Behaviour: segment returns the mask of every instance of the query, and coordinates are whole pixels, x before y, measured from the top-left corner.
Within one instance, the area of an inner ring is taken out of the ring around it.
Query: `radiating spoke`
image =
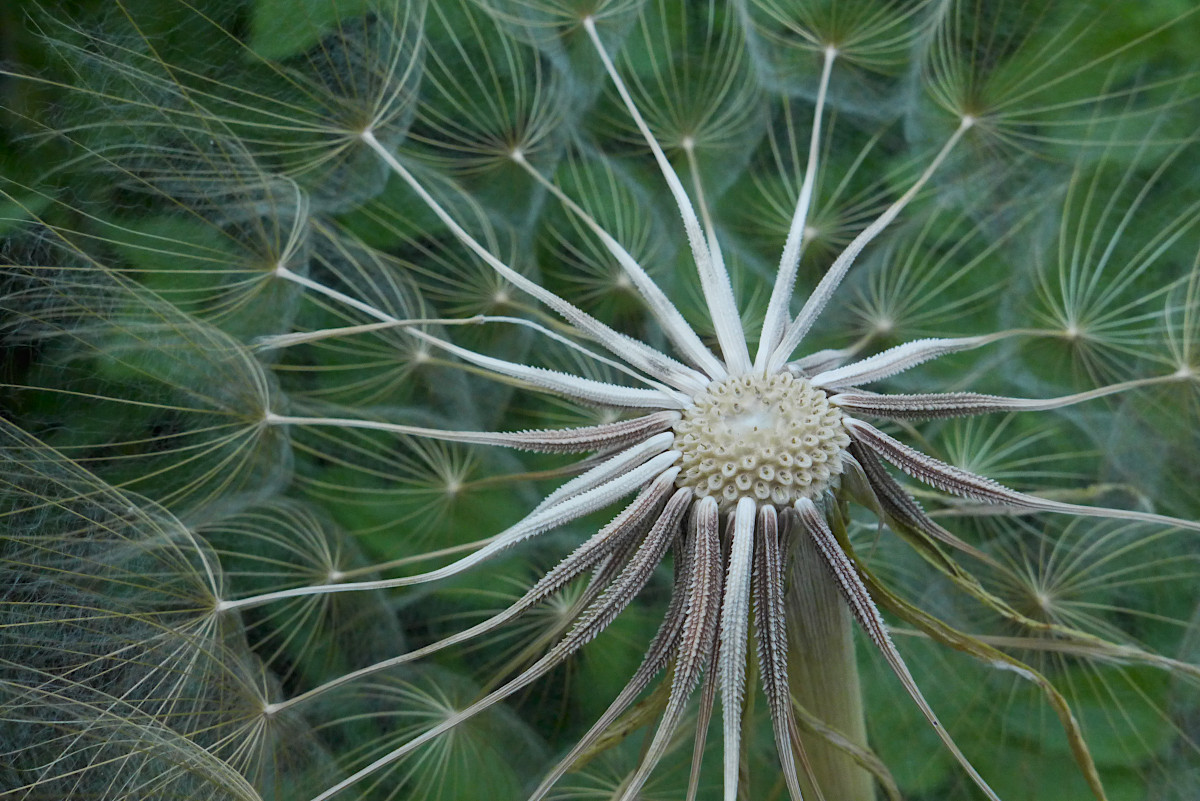
[[[728,274],[718,268],[709,247],[709,238],[705,233],[685,189],[632,99],[612,61],[599,38],[593,16],[583,19],[583,26],[632,118],[651,150],[681,214],[708,308],[726,364],[734,374],[746,372],[750,366],[749,355],[730,281]]]
[[[848,411],[891,419],[925,419],[977,415],[1001,411],[1041,411],[1062,408],[1140,387],[1178,381],[1173,375],[1128,381],[1074,394],[1044,399],[1029,399],[962,392],[885,395],[847,392],[832,397],[830,402]]]
[[[630,706],[676,653],[684,628],[685,615],[688,607],[691,586],[696,566],[694,560],[680,551],[676,563],[676,577],[668,610],[640,665],[622,690],[588,732],[577,741],[570,751],[550,772],[527,801],[540,801],[579,758],[584,753],[594,745]],[[690,537],[695,537],[694,526]]]
[[[683,140],[682,145],[695,197],[695,204],[698,209],[712,263],[712,272],[721,280],[731,283],[721,247],[716,235],[716,226],[709,207],[695,153],[695,142],[689,137]],[[726,356],[730,369],[739,374],[746,372],[752,368],[747,347],[745,355],[741,356],[741,351],[735,351],[739,354],[737,358]]]
[[[995,560],[983,552],[963,540],[930,518],[920,505],[891,475],[873,452],[856,442],[850,445],[850,454],[844,457],[847,467],[860,471],[867,492],[878,506],[878,512],[899,524],[916,530],[987,563],[995,564]]]
[[[1113,519],[1131,520],[1200,531],[1200,523],[1149,513],[1103,507],[1092,507],[1055,501],[1034,496],[1012,490],[991,479],[977,475],[945,463],[911,448],[866,423],[845,417],[845,425],[855,439],[916,479],[945,492],[989,503],[1046,512]]]
[[[833,46],[825,47],[825,57],[815,106],[805,173],[766,312],[759,344],[754,363],[754,370],[766,370],[769,358],[781,341],[788,323],[790,302],[793,296],[795,281],[803,246],[803,240],[817,176],[824,108],[832,67],[838,52]]]
[[[314,797],[311,801],[325,801],[398,760],[430,741],[527,686],[553,669],[604,629],[633,599],[642,589],[662,559],[675,536],[680,521],[690,502],[691,491],[681,489],[676,491],[642,544],[618,577],[580,618],[564,638],[544,656],[517,677],[465,709],[448,716],[441,722]]]
[[[844,553],[821,513],[809,499],[802,499],[794,504],[804,527],[815,543],[852,613],[869,638],[883,656],[939,737],[975,783],[991,801],[1001,801],[961,752],[922,695],[906,665],[891,639],[885,623],[848,556]]]
[[[473,352],[416,328],[400,328],[413,337],[434,345],[470,363],[495,373],[529,383],[549,391],[584,401],[636,408],[685,408],[690,396],[650,379],[639,378],[656,389],[628,388],[543,368],[515,363]],[[403,321],[345,294],[280,266],[275,272],[279,276],[359,310],[381,321],[395,324]],[[687,386],[704,386],[708,383],[701,377]]]
[[[506,280],[552,309],[577,328],[603,345],[611,352],[658,379],[690,392],[707,383],[703,375],[646,345],[611,328],[503,263],[479,243],[451,216],[398,159],[380,143],[370,130],[362,134],[363,142],[373,149],[393,172],[409,186],[460,241]]]
[[[535,366],[526,365],[480,354],[419,330],[406,329],[414,336],[479,367],[579,401],[631,408],[685,408],[689,402],[689,395],[661,385],[655,389],[631,388]]]
[[[399,319],[365,304],[354,307],[372,309],[372,315],[381,322],[260,337],[253,342],[254,350],[269,350],[383,330],[417,328],[432,326],[450,327],[459,326],[476,326],[488,324],[505,324],[530,329],[590,359],[631,377],[638,382],[672,393],[672,389],[635,371],[622,362],[595,352],[573,339],[530,319],[503,315],[477,315],[455,318],[421,318]],[[283,268],[277,268],[276,274],[344,302],[348,297],[309,279],[305,279]],[[411,336],[417,337],[410,331],[405,331]]]
[[[862,250],[883,231],[920,191],[974,122],[973,118],[965,117],[927,168],[912,186],[874,221],[851,241],[829,268],[794,320],[789,325],[767,366],[767,373],[777,372],[800,343],[829,301]]]
[[[629,468],[665,451],[674,440],[672,432],[662,432],[624,450],[605,457],[590,466],[581,474],[569,480],[551,492],[535,507],[534,512],[540,512],[562,502],[617,478]],[[584,462],[590,462],[599,457],[590,457]],[[678,472],[673,467],[671,473]]]
[[[502,446],[522,450],[546,453],[566,453],[595,451],[629,446],[668,429],[680,418],[677,412],[665,411],[614,423],[575,428],[530,430],[515,432],[460,431],[429,428],[350,418],[331,418],[297,417],[268,414],[264,420],[272,425],[328,426],[376,430],[442,441]]]
[[[511,621],[560,589],[577,577],[606,559],[615,557],[615,564],[604,567],[618,571],[625,564],[620,554],[633,545],[634,538],[648,530],[651,523],[659,514],[673,486],[673,474],[664,474],[643,490],[638,497],[610,522],[572,552],[549,571],[523,596],[503,611],[465,630],[420,648],[342,675],[273,707],[274,712],[305,702],[335,688],[390,668],[418,660],[436,652],[487,633]],[[597,576],[602,580],[605,569],[601,568]]]
[[[590,215],[556,185],[531,166],[523,156],[514,155],[514,160],[570,210],[579,217],[598,238],[620,265],[644,299],[669,340],[678,348],[681,353],[714,380],[724,378],[727,374],[724,366],[703,343],[672,302],[625,248]]]
[[[711,666],[704,678],[696,719],[692,761],[687,793],[685,801],[695,801],[699,788],[700,772],[718,686],[718,669],[716,669],[720,646],[719,637],[713,637],[707,663]],[[706,528],[712,532],[704,535],[717,537],[719,558],[723,561],[720,548],[721,544],[719,539],[720,517],[716,503],[705,504],[701,501],[696,504],[694,520],[697,528]]]
[[[293,347],[299,345],[386,330],[417,326],[453,326],[458,325],[471,326],[504,319],[482,315],[463,318],[436,318],[388,319],[380,322],[264,336],[255,339],[253,345],[256,351],[263,351]]]
[[[868,343],[871,337],[867,336],[862,338],[850,347],[837,349],[822,349],[787,363],[785,368],[792,374],[807,377],[842,366],[849,359],[855,357]]]
[[[668,701],[658,728],[642,759],[641,764],[624,789],[620,801],[633,801],[668,747],[713,648],[721,609],[722,571],[721,552],[717,526],[694,525],[686,557],[691,566],[686,608],[686,618],[677,651],[673,678]],[[711,498],[705,498],[695,504],[693,520],[712,518],[709,509],[698,508],[705,505],[715,512],[716,502]]]
[[[757,649],[761,678],[771,717],[777,751],[791,798],[795,801],[803,801],[792,746],[791,732],[795,727],[791,698],[787,662],[786,620],[784,609],[784,558],[780,543],[778,515],[774,507],[764,506],[759,513],[752,592],[754,597]]]
[[[749,620],[749,596],[753,559],[756,510],[754,500],[741,497],[733,513],[733,535],[720,620],[720,648],[718,667],[722,704],[724,748],[724,801],[737,801],[741,741],[742,713],[745,691],[746,645]]]
[[[810,378],[812,383],[828,390],[844,388],[874,382],[897,374],[938,357],[980,347],[1003,338],[1009,334],[996,334],[957,338],[935,338],[915,340],[889,349],[854,363],[818,373]]]
[[[441,568],[402,578],[294,588],[220,603],[219,608],[224,611],[258,606],[290,598],[312,595],[395,588],[445,579],[485,562],[497,553],[531,537],[605,507],[666,471],[678,457],[676,452],[668,451],[622,473],[612,480],[567,499],[556,505],[536,510],[519,523],[503,531],[477,551]]]

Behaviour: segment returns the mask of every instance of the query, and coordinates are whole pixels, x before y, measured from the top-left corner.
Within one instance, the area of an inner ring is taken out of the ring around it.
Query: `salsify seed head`
[[[674,448],[681,453],[682,468],[675,482],[679,487],[692,489],[697,497],[714,497],[724,511],[733,508],[742,497],[783,507],[803,498],[815,499],[836,483],[843,469],[843,453],[851,440],[842,425],[843,413],[827,399],[826,393],[800,377],[782,373],[770,375],[746,374],[711,383],[674,426]]]
[[[1102,783],[1161,799],[1195,797],[1200,565],[1196,549],[1200,386],[1199,68],[1188,31],[1200,21],[1173,0],[1030,3],[1026,0],[372,0],[345,2],[79,0],[103,19],[59,22],[55,4],[33,15],[46,42],[11,49],[45,71],[22,78],[0,64],[0,168],[0,784],[16,799],[283,801],[747,799],[1030,798],[1053,776],[1063,798],[1108,798]],[[932,759],[922,735],[924,723],[953,759]],[[859,676],[859,647],[883,657]]]

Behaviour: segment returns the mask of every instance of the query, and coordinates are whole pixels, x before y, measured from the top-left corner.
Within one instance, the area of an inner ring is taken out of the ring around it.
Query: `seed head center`
[[[842,411],[830,403],[825,393],[804,379],[784,373],[768,376],[743,375],[711,384],[674,425],[674,448],[681,453],[682,468],[676,480],[677,487],[692,489],[697,497],[713,496],[724,510],[729,510],[743,497],[782,508],[801,498],[814,499],[837,482],[843,468],[843,454],[850,440],[842,424]]]

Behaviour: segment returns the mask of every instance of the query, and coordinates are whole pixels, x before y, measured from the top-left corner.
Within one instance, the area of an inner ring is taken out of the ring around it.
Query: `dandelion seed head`
[[[829,401],[825,393],[804,379],[787,374],[737,376],[711,384],[674,425],[675,447],[681,454],[682,468],[675,485],[692,489],[697,497],[714,497],[725,511],[744,498],[781,507],[802,498],[813,499],[835,484],[843,468],[842,455],[851,440],[842,425],[843,413]]]
[[[1034,591],[1033,600],[1037,611],[1043,615],[1047,616],[1051,616],[1055,603],[1055,599],[1049,590],[1040,588]]]
[[[315,16],[302,44],[239,42],[240,13],[215,38],[238,46],[159,64],[135,38],[70,45],[81,98],[61,137],[88,150],[53,174],[96,160],[119,194],[89,176],[80,193],[113,218],[63,206],[77,232],[17,200],[38,229],[3,275],[19,279],[19,323],[0,322],[37,359],[21,424],[70,430],[66,402],[96,407],[77,441],[35,439],[0,417],[0,443],[22,479],[0,538],[0,635],[12,630],[29,660],[1,660],[0,719],[31,722],[29,754],[0,746],[32,780],[23,794],[75,798],[87,772],[106,798],[189,793],[187,784],[136,785],[161,763],[217,786],[206,798],[444,797],[549,798],[680,798],[678,729],[696,729],[688,797],[716,795],[701,764],[719,692],[725,799],[802,793],[841,798],[870,797],[874,780],[796,717],[806,711],[870,754],[855,648],[873,646],[952,757],[990,801],[1021,771],[999,771],[1038,745],[1025,735],[992,748],[976,721],[1028,719],[1026,699],[976,681],[945,728],[918,686],[935,659],[907,666],[878,607],[920,632],[963,619],[949,645],[1042,691],[1095,797],[1105,797],[1080,724],[1050,681],[1093,686],[1090,660],[1176,671],[1158,627],[1189,631],[1196,566],[1171,538],[1200,524],[1151,512],[1151,480],[1191,483],[1187,454],[1106,461],[1129,474],[1138,509],[1095,506],[1113,487],[1090,486],[1076,430],[1107,412],[1036,427],[1015,419],[1177,379],[1195,382],[1196,265],[1187,246],[1200,206],[1167,197],[1196,142],[1180,145],[1144,180],[1163,148],[1135,117],[1186,108],[1195,74],[1133,84],[1113,61],[1128,45],[1085,48],[1091,13],[1061,33],[1032,14],[936,3],[622,0],[450,0]],[[536,581],[515,593],[479,587],[488,617],[442,613],[482,566],[503,570],[513,547],[538,548]],[[1131,673],[1146,714],[1110,691],[1112,729],[1140,720],[1190,743],[1167,697]],[[1020,337],[1124,381],[1078,388]],[[522,792],[593,704],[625,684],[530,796]],[[1119,407],[1145,432],[1196,386]],[[536,682],[577,673],[592,678],[542,696],[572,701],[555,721],[527,690]],[[988,758],[994,791],[949,734],[959,726]],[[582,763],[624,749],[619,776],[583,779]],[[879,547],[907,548],[875,559],[855,542],[869,516]],[[903,376],[899,395],[880,383],[951,353],[957,360]],[[775,751],[743,735],[769,715]],[[675,575],[656,635],[644,627],[662,606],[667,568]],[[733,235],[740,219],[756,240],[751,254]],[[41,264],[50,230],[65,253]],[[1100,718],[1088,686],[1079,720]],[[534,507],[535,482],[562,481]],[[940,421],[1005,412],[1000,423]],[[1009,397],[1006,385],[1043,389],[1033,397]],[[1041,513],[1089,519],[1053,527]],[[446,593],[412,588],[455,579]],[[1158,221],[1160,202],[1185,210]]]

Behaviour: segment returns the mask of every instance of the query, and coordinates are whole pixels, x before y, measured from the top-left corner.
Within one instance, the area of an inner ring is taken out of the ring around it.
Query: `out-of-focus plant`
[[[827,798],[1192,799],[1200,792],[1200,427],[1200,61],[1200,14],[1184,3],[1038,3],[937,0],[261,0],[119,3],[36,8],[5,72],[1,202],[4,371],[0,391],[0,794],[17,799]]]

